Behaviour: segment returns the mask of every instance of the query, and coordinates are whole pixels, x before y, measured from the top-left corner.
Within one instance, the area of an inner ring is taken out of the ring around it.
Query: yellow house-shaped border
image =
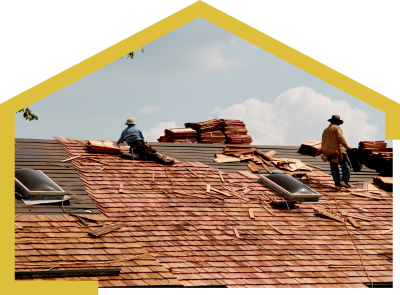
[[[133,49],[138,48],[151,42],[199,17],[203,18],[216,25],[259,47],[359,99],[380,110],[385,112],[385,136],[387,140],[393,140],[400,139],[400,129],[396,129],[396,116],[400,114],[400,104],[374,91],[297,51],[253,28],[203,2],[199,1],[149,27],[76,65],[5,102],[0,105],[0,117],[3,122],[2,126],[9,126],[2,131],[3,139],[0,150],[2,156],[2,175],[1,182],[4,196],[11,196],[14,192],[14,179],[15,157],[14,151],[15,117],[15,112],[22,108],[32,104],[41,99],[76,81],[113,62]],[[14,233],[13,226],[14,198],[3,198],[3,213],[1,219],[6,243],[2,243],[0,276],[3,282],[2,289],[14,294],[26,293],[43,295],[53,293],[55,289],[58,294],[97,294],[97,282],[93,281],[87,282],[72,281],[68,282],[52,281],[14,281]]]

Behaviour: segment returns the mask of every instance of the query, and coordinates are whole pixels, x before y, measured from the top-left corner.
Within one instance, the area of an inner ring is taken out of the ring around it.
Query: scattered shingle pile
[[[314,140],[309,140],[309,141],[302,144],[301,145],[299,149],[299,153],[307,155],[315,156],[321,154],[322,152],[322,146],[320,141]]]
[[[198,143],[197,138],[197,133],[194,129],[190,128],[171,128],[169,129],[165,129],[165,135],[160,137],[158,140],[160,142],[171,142],[175,143],[179,142],[188,143]]]
[[[262,170],[260,166],[270,173],[273,172],[272,168],[277,168],[293,172],[296,171],[313,171],[314,168],[323,169],[317,166],[304,163],[298,159],[288,158],[279,158],[275,157],[278,153],[275,151],[269,151],[264,153],[255,147],[233,146],[226,146],[223,151],[223,154],[215,154],[214,162],[218,163],[239,162],[247,161],[247,165],[250,170],[257,173]]]
[[[359,150],[362,164],[363,164],[372,169],[376,169],[382,176],[393,176],[393,148],[387,148],[387,143],[384,141],[361,141],[359,144]]]
[[[392,231],[392,202],[381,198],[374,197],[368,192],[359,193],[353,188],[337,192],[334,188],[332,177],[319,171],[306,172],[313,188],[322,194],[321,199],[326,203],[312,204],[301,203],[301,213],[289,213],[286,208],[273,206],[272,201],[281,198],[279,194],[258,182],[239,173],[225,173],[197,162],[177,162],[174,166],[168,167],[149,161],[132,161],[116,155],[98,155],[105,168],[100,172],[97,168],[71,159],[90,195],[107,218],[114,221],[131,223],[122,230],[108,235],[114,239],[107,247],[118,250],[118,256],[124,259],[132,248],[125,243],[138,244],[155,258],[158,263],[185,286],[270,287],[356,287],[365,288],[370,279],[374,282],[393,282],[393,264],[390,256],[393,250]],[[83,241],[74,240],[73,249],[64,241],[58,243],[47,241],[46,249],[39,251],[29,244],[20,257],[24,257],[33,264],[40,264],[42,260],[61,261],[53,250],[66,251],[73,250],[63,257],[66,262],[93,259],[96,263],[100,258],[111,259],[105,253],[84,256],[87,249],[103,249],[107,240],[95,244],[90,239]],[[116,278],[111,277],[104,281],[118,281],[126,275],[131,277],[136,273],[145,281],[155,271],[145,264],[146,271],[129,266]],[[64,146],[69,156],[88,155],[85,145],[58,137],[58,141]],[[46,220],[40,223],[41,229],[35,229],[35,237],[42,237],[51,227],[63,232],[64,223]],[[358,228],[351,222],[344,223],[340,216],[351,216],[357,220]],[[157,274],[163,277],[161,267]],[[334,217],[321,216],[321,212]],[[65,247],[60,250],[51,247]]]

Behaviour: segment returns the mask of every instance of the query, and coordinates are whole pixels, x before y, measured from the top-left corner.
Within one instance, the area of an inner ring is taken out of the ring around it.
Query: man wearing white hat
[[[350,166],[347,157],[345,149],[351,150],[344,137],[342,130],[340,126],[343,122],[338,115],[333,115],[331,119],[327,120],[331,123],[324,131],[322,137],[322,151],[328,158],[330,163],[331,169],[331,174],[334,180],[335,184],[335,188],[339,190],[343,187],[350,187],[349,183],[350,175]],[[339,163],[342,169],[342,176],[340,179]]]
[[[154,149],[145,142],[143,135],[141,131],[137,126],[134,118],[128,118],[125,124],[129,126],[123,130],[120,138],[117,143],[118,147],[121,143],[126,142],[131,148],[132,155],[134,158],[134,152],[137,152],[139,155],[139,157],[135,159],[152,160],[162,164],[169,165],[173,164],[175,162],[172,160],[167,160]]]

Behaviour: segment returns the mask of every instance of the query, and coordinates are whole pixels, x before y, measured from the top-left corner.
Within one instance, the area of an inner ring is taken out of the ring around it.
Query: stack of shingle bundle
[[[239,120],[231,119],[222,119],[224,123],[222,129],[223,133],[226,135],[247,135],[247,130],[243,121]]]
[[[363,150],[367,149],[376,148],[382,149],[387,147],[387,143],[384,141],[360,141],[359,144],[359,149],[363,151]]]
[[[195,129],[198,133],[205,132],[209,131],[208,132],[212,131],[221,130],[222,127],[224,122],[222,119],[211,119],[209,120],[200,122],[192,123],[184,123],[185,127]]]
[[[197,138],[199,143],[214,143],[223,144],[225,141],[225,136],[221,130],[223,124],[223,120],[221,119],[211,119],[209,120],[200,122],[192,123],[185,123],[185,127],[190,128],[191,128],[197,131]]]
[[[322,153],[322,146],[320,141],[314,140],[310,140],[307,142],[303,143],[300,147],[298,152],[302,154],[308,155],[315,156]]]
[[[363,164],[372,169],[376,169],[382,176],[393,176],[393,148],[387,148],[387,143],[383,141],[361,141],[359,144],[359,149],[361,156],[361,160]]]
[[[179,142],[190,143],[197,143],[197,133],[194,129],[190,128],[172,128],[168,129],[165,129],[165,135],[160,137],[158,140],[160,142],[171,142],[175,143]]]
[[[382,163],[382,159],[388,159],[393,157],[393,152],[389,151],[383,151],[379,150],[381,151],[372,151],[368,164],[369,164],[369,168],[373,169],[377,169]],[[385,150],[387,150],[386,148]]]
[[[87,148],[89,152],[97,153],[112,154],[117,154],[121,153],[121,149],[115,144],[109,141],[105,140],[98,141],[96,140],[88,140],[86,144]]]
[[[252,137],[249,135],[227,135],[226,138],[226,143],[229,144],[247,144],[247,145],[251,143],[252,141]]]
[[[392,192],[393,190],[393,177],[374,177],[372,182],[380,186],[380,188],[386,191],[388,191]]]
[[[375,167],[376,171],[380,173],[383,176],[392,176],[393,174],[393,152],[379,152],[379,153],[375,161],[371,163],[376,166]]]
[[[373,151],[374,152],[378,152],[381,150],[386,149],[387,144],[383,141],[361,141],[358,148],[360,153],[361,159],[362,162],[368,166],[368,164],[372,156]]]
[[[157,139],[159,143],[160,142],[168,142],[168,136],[164,136],[166,135],[162,136],[159,136],[161,137]]]
[[[205,132],[198,133],[197,137],[199,143],[221,144],[225,143],[225,136],[223,132],[219,130],[215,131]]]

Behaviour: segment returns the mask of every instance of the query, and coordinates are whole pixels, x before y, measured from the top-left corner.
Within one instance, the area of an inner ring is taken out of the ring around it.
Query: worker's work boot
[[[347,183],[349,182],[343,182],[343,181],[339,184],[342,186],[346,188],[350,188],[352,186]]]
[[[162,164],[167,165],[173,165],[175,163],[173,159],[165,159],[164,163]]]
[[[339,191],[342,189],[342,185],[340,184],[338,185],[336,185],[335,188],[336,189]]]

